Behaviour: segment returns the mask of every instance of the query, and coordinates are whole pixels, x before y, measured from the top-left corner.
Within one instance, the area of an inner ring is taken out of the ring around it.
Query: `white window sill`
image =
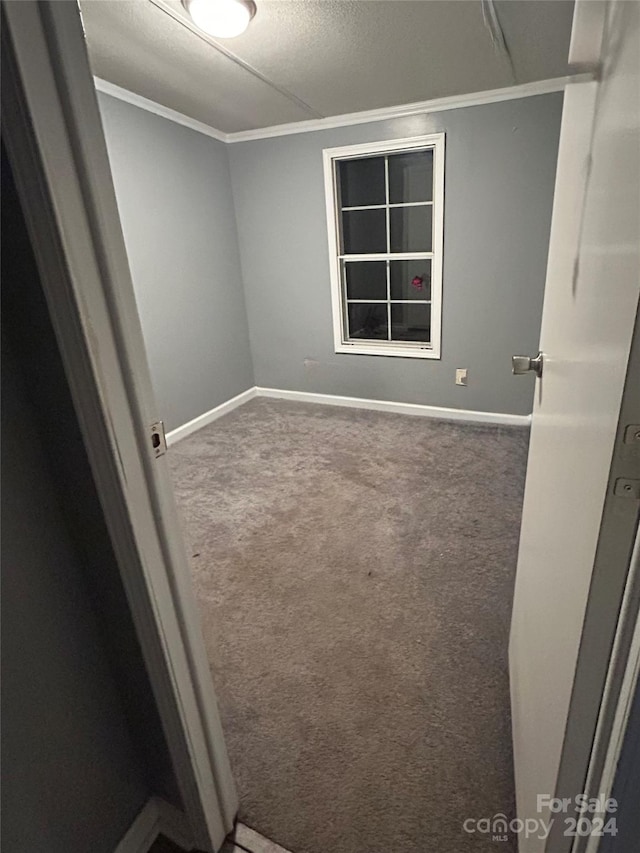
[[[343,342],[335,345],[335,352],[341,354],[353,354],[410,358],[429,359],[440,359],[440,352],[435,348],[418,347],[388,346],[378,344],[348,343]]]

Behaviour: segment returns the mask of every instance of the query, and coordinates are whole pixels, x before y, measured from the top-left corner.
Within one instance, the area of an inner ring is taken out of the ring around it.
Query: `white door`
[[[609,4],[578,4],[572,41],[573,59],[602,62],[601,80],[567,86],[563,112],[540,345],[544,357],[542,378],[537,377],[509,653],[516,788],[518,816],[523,819],[549,816],[537,811],[537,795],[554,795],[614,442],[640,287],[639,258],[640,142],[639,3],[614,1]],[[545,841],[537,837],[520,837],[520,853],[537,853],[545,849]],[[598,25],[596,5],[604,12]],[[526,377],[514,377],[514,381],[531,381]]]

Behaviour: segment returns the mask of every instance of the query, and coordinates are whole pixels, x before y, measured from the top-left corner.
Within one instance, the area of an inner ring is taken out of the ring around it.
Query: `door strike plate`
[[[163,421],[154,422],[150,427],[151,443],[154,454],[156,458],[160,457],[166,452],[167,448],[166,440]]]

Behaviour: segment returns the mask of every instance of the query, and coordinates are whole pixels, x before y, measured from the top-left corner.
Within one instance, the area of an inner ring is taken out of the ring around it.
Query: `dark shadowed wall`
[[[180,808],[181,801],[158,713],[84,447],[4,148],[2,160],[2,655],[3,848],[13,853],[66,853],[84,851],[111,853],[150,794],[159,794]]]

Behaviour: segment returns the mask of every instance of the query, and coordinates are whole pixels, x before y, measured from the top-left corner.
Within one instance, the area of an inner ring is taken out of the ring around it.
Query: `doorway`
[[[353,443],[350,450],[344,447],[340,448],[343,455],[343,465],[334,467],[330,479],[332,487],[336,481],[346,480],[348,485],[350,483],[361,489],[363,488],[370,492],[376,497],[376,489],[381,492],[380,485],[380,479],[381,459],[388,458],[391,454],[390,447],[402,449],[403,441],[411,440],[413,434],[415,443],[419,444],[419,439],[415,439],[415,434],[420,430],[424,430],[425,434],[429,433],[429,442],[424,442],[431,447],[438,444],[438,439],[442,440],[446,430],[450,430],[449,437],[449,446],[448,448],[451,452],[449,458],[444,457],[434,460],[439,463],[443,460],[448,464],[441,467],[443,468],[433,467],[427,472],[423,469],[421,473],[436,474],[433,478],[437,487],[435,491],[430,492],[428,496],[429,500],[424,502],[429,504],[426,511],[428,519],[432,517],[428,514],[433,511],[437,516],[438,502],[443,500],[446,504],[447,497],[451,498],[451,492],[456,490],[452,486],[468,485],[466,478],[466,467],[463,475],[457,468],[457,461],[459,456],[467,465],[471,464],[464,454],[460,454],[459,449],[461,440],[464,441],[465,436],[472,435],[479,442],[478,433],[466,432],[472,430],[476,430],[484,431],[493,438],[499,437],[500,433],[510,433],[513,427],[500,426],[488,427],[489,426],[481,427],[447,423],[443,421],[434,422],[425,418],[407,418],[406,415],[393,414],[388,411],[378,412],[373,413],[369,411],[362,412],[362,409],[375,408],[375,407],[360,405],[345,404],[345,395],[333,395],[335,399],[331,400],[323,400],[324,407],[319,406],[311,407],[315,412],[309,412],[308,417],[312,420],[305,422],[299,421],[305,425],[296,432],[295,428],[285,425],[286,418],[281,417],[286,411],[286,406],[292,407],[293,403],[272,402],[268,403],[263,400],[250,400],[245,406],[239,407],[236,411],[226,415],[227,420],[214,423],[212,418],[211,426],[206,426],[205,430],[199,433],[194,430],[192,436],[185,438],[183,442],[174,445],[177,452],[174,458],[178,462],[178,454],[183,453],[187,458],[189,455],[189,446],[188,442],[192,441],[197,443],[193,446],[198,447],[198,442],[203,441],[209,450],[209,440],[208,435],[212,437],[211,445],[215,445],[220,437],[223,445],[226,441],[227,449],[236,449],[234,442],[245,432],[250,424],[243,422],[251,420],[252,413],[256,411],[261,412],[263,420],[267,422],[268,406],[270,405],[277,416],[274,432],[280,434],[278,438],[284,438],[285,451],[281,454],[283,458],[286,454],[286,442],[293,440],[294,445],[297,443],[303,447],[307,441],[307,453],[305,458],[312,454],[308,447],[308,440],[309,434],[313,432],[312,427],[318,427],[318,431],[315,435],[322,435],[322,425],[318,426],[318,422],[323,421],[327,421],[334,417],[333,422],[328,431],[331,437],[338,435],[341,431],[335,418],[342,418],[343,423],[347,421],[352,434],[357,433],[355,445],[357,449],[355,453],[353,451]],[[397,454],[402,458],[393,462],[400,462],[400,475],[395,469],[393,478],[401,481],[405,480],[413,491],[419,491],[419,484],[411,478],[416,475],[415,464],[413,468],[405,461],[409,458],[413,458],[411,454],[407,455],[402,453]],[[393,432],[386,427],[392,417],[397,420],[399,417],[403,420],[397,421],[398,431],[387,446],[385,450],[381,450],[379,446],[376,449],[375,442],[370,440],[372,434],[374,439],[378,439],[384,431]],[[308,376],[316,373],[319,382],[326,381],[327,377],[324,371],[325,365],[318,359],[309,358],[303,362],[304,370],[309,372],[302,375]],[[368,469],[362,470],[362,465],[357,463],[353,465],[353,458],[359,459],[362,455],[362,446],[369,441],[373,444],[373,449],[379,451],[377,460],[374,455],[371,460],[371,467],[367,466]],[[312,478],[314,483],[318,482],[322,485],[323,481],[320,475],[324,472],[324,468],[329,468],[334,459],[334,454],[330,453],[322,458],[322,465],[317,467]],[[257,385],[252,388],[247,388],[248,396],[264,396],[265,389],[271,392],[271,397],[277,397],[273,388],[267,389],[261,385]],[[447,520],[454,518],[459,520],[458,509],[465,509],[469,512],[471,511],[462,499],[459,505],[451,506],[452,502],[447,507],[447,511],[453,509],[451,516],[447,515]],[[260,448],[259,438],[262,439],[262,430],[258,429],[257,434],[253,434],[252,439],[244,449],[250,454],[254,448]],[[405,516],[409,511],[406,502],[411,499],[407,497],[407,501],[389,505],[389,510],[394,510],[401,518],[404,512]],[[262,473],[262,468],[265,466],[260,467],[260,462],[264,463],[264,455],[271,456],[275,442],[268,442],[268,447],[265,446],[258,458],[258,473]],[[359,602],[363,599],[365,593],[368,592],[373,584],[369,583],[369,580],[376,577],[374,568],[369,575],[367,571],[367,581],[364,581],[365,586],[356,597]],[[307,417],[301,407],[305,405],[309,406],[311,401],[304,399],[299,399],[295,401],[298,405],[291,409],[295,416],[294,420],[302,414]],[[356,552],[360,560],[360,554],[362,549],[361,544],[362,536],[355,536],[356,543],[355,547],[347,536],[347,544],[351,546]],[[337,412],[327,407],[327,403],[336,403],[344,409],[346,408],[357,409],[357,411],[350,411],[348,417],[346,412],[338,410]],[[289,476],[289,483],[286,485],[291,485],[291,456],[290,447],[285,467]],[[280,471],[277,480],[277,488],[281,495],[284,490],[282,486],[282,481],[286,479],[282,471]],[[352,503],[356,504],[355,509],[352,508],[356,515],[362,511],[360,493],[358,493],[357,499]],[[403,599],[402,606],[398,609],[404,613],[408,609],[411,613],[411,605],[413,605],[413,601],[410,602]],[[385,607],[380,610],[381,619],[387,616],[388,610],[388,599],[392,596],[388,595],[385,598]],[[418,577],[422,580],[424,579],[419,572],[408,576],[409,583],[415,583],[415,578]],[[349,370],[344,370],[345,376],[343,381],[353,381],[353,373]],[[370,397],[359,397],[355,398],[368,403],[375,402],[380,403],[385,402],[380,400],[375,401]],[[496,471],[492,471],[491,475],[498,485],[498,491],[500,491],[500,477],[496,475]],[[420,406],[422,404],[410,402],[396,404],[391,401],[393,405],[410,406]],[[220,492],[216,492],[213,501],[204,501],[208,503],[220,503]],[[377,520],[382,514],[380,511],[379,501],[376,501],[375,514]],[[403,555],[408,565],[411,565],[411,559],[414,555],[412,551],[409,555],[405,554]],[[238,511],[238,504],[234,505],[231,501],[231,512],[230,517],[233,518],[233,513]],[[488,445],[482,444],[484,453],[490,455],[490,441]],[[367,430],[366,424],[368,420],[373,420],[375,425],[374,428]],[[398,620],[398,633],[402,636],[400,629],[404,627],[403,620]],[[408,651],[408,646],[411,645],[411,651],[414,651],[413,643],[409,643],[403,650],[401,645],[400,651]],[[468,840],[468,844],[473,844],[477,846],[478,838]],[[328,494],[329,502],[339,506],[339,501],[331,501],[332,494]],[[390,539],[386,538],[382,544],[382,547],[388,547]],[[435,557],[435,553],[430,553],[434,561],[430,563],[432,568],[436,564]],[[237,455],[236,459],[238,467],[244,457]],[[390,642],[385,645],[384,653],[388,655]],[[375,540],[370,544],[377,545],[379,551],[381,543]],[[320,497],[327,497],[325,488],[324,492],[320,489]],[[189,503],[189,494],[192,498],[194,493],[189,493],[185,499],[185,503]],[[465,527],[465,530],[461,530],[459,538],[461,539],[467,531]],[[397,569],[397,562],[391,559],[390,564]],[[191,475],[187,464],[187,473],[186,480],[189,480]],[[446,585],[446,578],[438,578],[442,581],[441,586]],[[471,510],[478,512],[478,507],[474,503]],[[354,573],[353,576],[356,580],[362,580],[358,574]],[[300,394],[307,393],[308,396],[317,392],[295,392]],[[306,488],[302,494],[306,497],[310,489]],[[421,534],[425,528],[420,528],[416,525],[417,531]],[[280,399],[283,396],[281,392],[287,389],[275,389],[275,391],[280,391]],[[241,631],[246,622],[239,621]],[[283,580],[280,586],[286,588],[286,580]],[[480,514],[481,518],[485,523],[485,527],[488,520]],[[461,584],[457,582],[456,588],[459,593]],[[200,552],[193,550],[192,554],[200,556]],[[378,527],[372,527],[375,531],[377,536],[379,531]],[[406,470],[402,471],[402,464],[407,464]],[[287,495],[294,490],[288,488],[286,491]],[[487,490],[487,485],[485,482],[483,495]],[[397,501],[397,488],[393,494]],[[236,492],[240,491],[236,482],[235,487]],[[353,429],[354,423],[361,429]],[[319,510],[315,506],[313,516]],[[325,548],[322,554],[323,558],[327,549],[325,544]],[[402,661],[406,661],[406,655],[402,655]],[[232,193],[235,204],[237,196]],[[428,448],[423,448],[426,457]],[[415,515],[417,510],[413,509],[410,511]],[[344,519],[340,518],[337,520],[342,524]],[[381,381],[385,378],[380,376],[377,381]],[[224,430],[227,429],[226,439],[224,437]],[[327,437],[325,432],[325,442],[330,441]],[[450,407],[440,406],[441,409],[452,408]],[[477,649],[477,642],[473,647],[474,651]],[[235,401],[234,405],[238,402],[236,398],[230,398]],[[250,277],[251,282],[255,281],[254,277]],[[402,442],[398,436],[398,432],[402,437]],[[279,555],[281,552],[281,548],[277,548]],[[358,525],[352,533],[357,532]],[[237,149],[240,151],[246,151],[246,149]],[[237,162],[243,162],[239,154],[240,159]],[[281,533],[278,529],[276,536]],[[313,449],[317,452],[317,445]],[[463,498],[467,497],[465,491]],[[307,515],[307,523],[309,523],[309,518]],[[477,537],[483,534],[476,534],[476,539]],[[368,649],[371,644],[367,642]],[[383,408],[378,404],[378,409]],[[299,313],[293,315],[299,317]],[[521,416],[517,412],[515,416]],[[197,451],[202,454],[205,451]],[[472,462],[478,462],[473,458]],[[496,496],[500,499],[500,493]],[[239,503],[242,504],[242,496]],[[259,580],[265,580],[262,576]],[[233,474],[237,473],[234,468]],[[434,543],[428,542],[430,546]],[[251,623],[252,629],[255,625]],[[477,413],[477,409],[472,411]],[[441,557],[446,552],[443,551]],[[434,599],[429,599],[432,603]],[[451,608],[447,607],[447,612]],[[328,396],[326,393],[322,396]],[[179,449],[183,447],[184,451]],[[455,526],[455,520],[452,525]],[[420,541],[417,546],[420,547]],[[250,566],[253,567],[253,561]],[[362,528],[359,529],[361,534]],[[273,527],[278,525],[270,525]],[[415,538],[419,539],[419,535]],[[453,667],[451,671],[455,671]],[[358,671],[357,675],[361,675]],[[349,373],[351,377],[349,380]],[[262,551],[265,550],[263,546]]]
[[[511,354],[538,349],[564,83],[555,82],[555,91],[517,90],[469,107],[466,102],[404,118],[225,143],[151,111],[133,97],[99,82],[98,98],[151,374],[170,443],[167,455],[191,559],[191,573],[240,800],[240,819],[290,851],[392,850],[399,831],[406,851],[420,850],[429,836],[444,850],[493,842],[463,829],[464,823],[499,814],[516,817],[510,734],[507,648],[535,376],[511,376]],[[345,352],[353,341],[336,343],[327,211],[334,209],[343,229],[345,314],[373,305],[386,316],[414,304],[442,315],[441,351],[418,349],[392,318],[385,327],[396,355],[347,324],[341,330],[365,351]],[[334,160],[339,195],[328,187],[324,153]],[[466,384],[456,384],[457,369],[466,370]]]

